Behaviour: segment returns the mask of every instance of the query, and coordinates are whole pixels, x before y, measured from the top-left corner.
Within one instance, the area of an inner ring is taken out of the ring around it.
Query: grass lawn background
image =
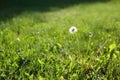
[[[104,79],[102,80],[119,80],[120,78],[120,33],[120,1],[116,0],[108,1],[102,2],[104,1],[91,1],[93,2],[86,1],[82,2],[78,0],[76,2],[71,0],[71,2],[65,1],[57,3],[46,3],[45,5],[33,2],[26,3],[19,5],[11,5],[12,3],[7,6],[1,6],[0,15],[0,80],[6,80],[4,79],[10,80],[15,79],[20,80],[24,80],[28,79],[33,80],[83,80],[89,79],[98,80]],[[69,33],[69,28],[72,26],[76,26],[78,31],[76,33],[72,34]],[[89,38],[90,32],[94,35]]]

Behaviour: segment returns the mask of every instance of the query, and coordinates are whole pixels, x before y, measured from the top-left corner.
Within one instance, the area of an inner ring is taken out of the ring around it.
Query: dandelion
[[[69,30],[70,33],[72,34],[76,32],[77,32],[77,28],[74,26],[72,26]]]
[[[93,33],[91,32],[89,32],[89,37],[92,37],[93,35]]]

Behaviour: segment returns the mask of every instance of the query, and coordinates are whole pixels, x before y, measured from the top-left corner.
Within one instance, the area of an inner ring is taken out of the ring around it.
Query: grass
[[[24,10],[19,13],[15,15],[14,9],[13,12],[14,15],[8,14],[13,9],[5,9],[0,12],[0,18],[1,16],[0,23],[0,80],[28,80],[26,79],[33,80],[119,80],[120,78],[120,33],[120,10],[119,12],[120,6],[120,1],[110,1],[108,2],[95,2],[91,3],[87,2],[71,5],[72,6],[60,7],[55,6],[53,7],[49,7],[50,10],[42,11],[33,7],[30,7],[26,9],[24,7],[20,8],[15,8],[14,7],[15,11]],[[78,30],[76,33],[72,34],[69,33],[69,28],[72,26],[76,26]],[[89,33],[90,31],[93,35],[91,38]],[[8,15],[7,16],[2,15]]]

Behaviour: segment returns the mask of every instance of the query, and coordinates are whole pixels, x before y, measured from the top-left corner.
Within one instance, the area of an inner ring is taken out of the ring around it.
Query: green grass
[[[38,9],[36,10],[29,10],[33,7],[31,7],[29,9],[19,8],[18,7],[18,11],[23,9],[21,13],[13,16],[9,14],[10,10],[6,9],[0,12],[0,15],[8,14],[8,17],[1,16],[0,23],[0,80],[88,80],[120,80],[120,33],[120,1],[111,1],[109,2],[96,2],[90,3],[86,2],[86,3],[75,4],[67,7],[61,8],[56,6],[54,7],[49,7],[49,11],[42,11]],[[72,34],[69,33],[69,28],[72,26],[76,26],[78,30],[76,33]],[[89,38],[89,32],[92,32],[93,36]],[[17,8],[13,8],[16,10],[17,12]]]

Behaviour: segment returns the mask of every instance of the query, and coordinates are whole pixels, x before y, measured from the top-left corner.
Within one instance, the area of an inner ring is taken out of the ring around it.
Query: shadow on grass
[[[0,3],[0,21],[4,21],[9,19],[20,14],[25,11],[38,11],[43,12],[50,11],[50,8],[53,7],[60,9],[63,8],[71,6],[76,4],[89,3],[102,2],[106,2],[111,0],[1,0]]]

